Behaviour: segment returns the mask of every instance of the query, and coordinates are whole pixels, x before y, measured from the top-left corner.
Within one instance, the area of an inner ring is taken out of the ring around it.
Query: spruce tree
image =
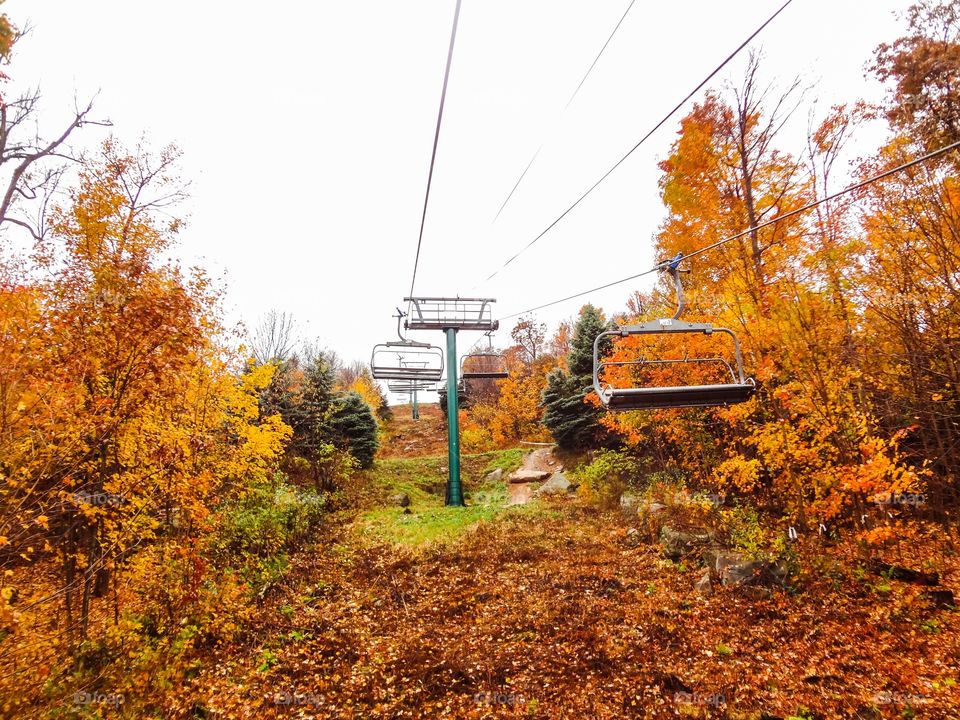
[[[567,358],[568,371],[557,370],[548,375],[548,385],[543,394],[542,402],[545,407],[543,421],[560,447],[564,449],[580,449],[597,446],[603,434],[603,430],[598,421],[600,414],[599,408],[586,402],[585,398],[592,388],[593,358],[593,344],[598,335],[613,326],[605,321],[600,310],[589,304],[582,309],[575,327],[570,351]],[[610,345],[604,342],[600,348],[601,354],[605,353]]]
[[[329,417],[330,435],[335,445],[350,452],[363,469],[372,466],[379,446],[377,422],[370,407],[357,392],[350,392],[338,398]]]

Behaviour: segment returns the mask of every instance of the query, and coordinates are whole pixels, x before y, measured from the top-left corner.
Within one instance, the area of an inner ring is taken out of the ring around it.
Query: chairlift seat
[[[392,341],[376,345],[372,352],[370,367],[374,379],[383,380],[401,380],[435,382],[442,378],[444,369],[442,349],[429,344],[412,341]]]
[[[754,393],[756,388],[754,380],[745,376],[739,340],[734,332],[725,328],[715,327],[710,323],[692,323],[673,318],[666,318],[638,325],[622,326],[614,330],[598,334],[594,344],[594,360],[593,387],[602,404],[609,409],[618,411],[723,406],[746,402]],[[645,360],[621,362],[602,362],[599,357],[601,344],[606,338],[619,337],[623,338],[635,335],[661,335],[679,333],[692,333],[710,335],[714,333],[726,334],[732,339],[734,347],[734,365],[718,357],[702,357],[678,359]],[[673,363],[718,363],[725,366],[730,376],[730,382],[682,386],[656,386],[615,388],[602,382],[599,376],[605,367],[623,365],[638,366],[668,364]]]
[[[506,369],[503,356],[499,353],[487,352],[480,353],[471,353],[464,356],[461,360],[461,368],[460,377],[466,380],[477,379],[505,379],[509,377],[509,373]],[[477,369],[469,369],[469,359],[490,359],[488,362],[480,364],[486,364],[487,368]]]
[[[630,388],[605,388],[600,395],[601,402],[612,410],[650,410],[654,409],[723,406],[745,402],[754,394],[756,387],[751,381],[743,384],[735,383],[708,385]]]
[[[417,392],[434,391],[436,386],[435,381],[407,380],[394,380],[387,383],[388,389],[392,392],[403,394],[413,392]]]

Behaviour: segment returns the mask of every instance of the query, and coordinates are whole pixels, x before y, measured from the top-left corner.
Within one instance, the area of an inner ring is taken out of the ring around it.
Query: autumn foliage
[[[608,414],[601,421],[657,467],[677,469],[699,486],[765,502],[801,524],[842,521],[858,524],[871,498],[890,493],[927,493],[934,514],[957,501],[957,427],[948,421],[957,400],[953,358],[958,356],[954,283],[959,248],[956,158],[948,156],[873,183],[859,194],[825,202],[812,211],[758,230],[690,261],[683,280],[690,303],[685,317],[733,329],[742,339],[746,364],[760,389],[750,402],[719,410]],[[683,119],[669,156],[661,163],[661,192],[667,215],[656,240],[660,258],[691,252],[831,194],[847,183],[838,160],[853,131],[872,113],[862,104],[832,108],[811,130],[806,152],[791,154],[777,148],[778,132],[796,93],[794,87],[777,92],[759,85],[760,58],[753,56],[743,82],[726,93],[712,92]],[[948,135],[956,116],[943,87],[921,87],[916,63],[930,63],[935,49],[944,69],[957,46],[955,22],[945,44],[923,34],[940,32],[943,11],[910,11],[913,36],[877,52],[880,78],[896,81],[890,104],[891,137],[876,155],[852,167],[852,180],[870,177],[924,153]],[[733,356],[716,335],[682,340],[630,337],[617,342],[607,360]],[[614,385],[723,382],[723,365],[612,367],[604,379]],[[632,322],[671,315],[671,290],[667,278],[656,292],[636,295],[624,319]],[[928,94],[941,99],[923,107],[907,100]],[[944,83],[943,76],[925,76],[930,83]]]

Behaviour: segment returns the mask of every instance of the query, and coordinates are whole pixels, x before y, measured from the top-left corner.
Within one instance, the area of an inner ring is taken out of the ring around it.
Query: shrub
[[[350,392],[339,398],[330,417],[329,424],[334,444],[343,449],[347,449],[364,469],[372,466],[379,446],[377,422],[370,407],[358,393]]]
[[[605,507],[615,505],[626,488],[634,484],[639,472],[639,464],[636,458],[624,452],[605,450],[597,453],[589,464],[578,469],[573,475],[580,484],[579,492],[584,499],[594,502],[598,502]]]
[[[312,491],[298,489],[286,483],[282,476],[278,476],[271,482],[254,488],[242,498],[225,508],[220,517],[220,526],[214,540],[214,549],[221,555],[236,557],[254,556],[260,558],[270,558],[296,546],[321,517],[326,498]]]

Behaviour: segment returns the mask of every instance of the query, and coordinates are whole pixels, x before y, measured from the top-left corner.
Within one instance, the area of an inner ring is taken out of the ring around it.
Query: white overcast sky
[[[38,84],[44,92],[43,121],[60,122],[74,102],[98,92],[96,114],[114,121],[114,133],[131,145],[145,132],[156,147],[174,141],[184,152],[183,175],[193,183],[178,254],[188,264],[200,264],[226,284],[229,319],[252,325],[270,308],[293,313],[303,333],[351,359],[368,359],[372,344],[393,335],[392,314],[409,286],[455,0],[270,2],[88,0],[81,2],[10,0],[3,7],[19,23],[33,26],[8,69],[15,87]],[[783,0],[637,2],[572,105],[563,107],[630,0],[463,0],[459,28],[416,288],[416,293],[495,297],[499,314],[509,314],[646,269],[653,261],[650,238],[663,218],[656,163],[666,156],[683,112],[653,137],[562,222],[488,285],[483,279],[542,230],[767,17]],[[796,0],[755,41],[764,54],[763,78],[785,82],[798,76],[817,87],[810,95],[821,117],[832,103],[880,98],[881,88],[863,72],[877,44],[897,38],[904,25],[894,16],[911,3],[891,0]],[[634,287],[625,284],[588,298],[609,311],[619,311]],[[494,225],[496,210],[539,145],[544,148],[503,215]],[[798,153],[803,148],[807,106],[782,139],[781,148]],[[552,327],[584,302],[574,301],[537,314]],[[883,138],[876,130],[852,150],[869,153]],[[738,80],[745,52],[720,77]],[[497,340],[506,346],[511,322],[505,322]],[[475,333],[462,333],[461,348],[475,341]]]

